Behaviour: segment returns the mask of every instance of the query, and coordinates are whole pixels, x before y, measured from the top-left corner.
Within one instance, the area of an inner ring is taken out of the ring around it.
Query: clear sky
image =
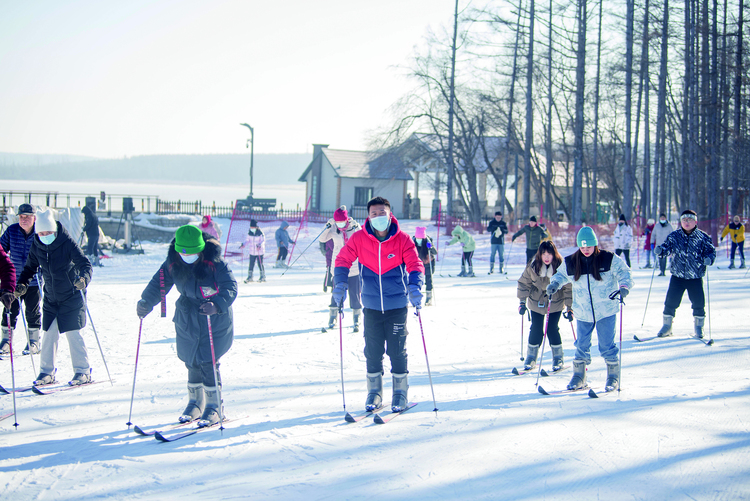
[[[311,143],[329,143],[333,148],[365,149],[368,131],[384,123],[387,110],[410,86],[401,67],[407,64],[430,27],[438,33],[451,24],[454,0],[212,0],[42,1],[0,1],[0,152],[51,153],[114,157],[164,153],[244,153],[249,131],[238,124],[245,121],[255,128],[255,151],[261,153],[311,152]]]

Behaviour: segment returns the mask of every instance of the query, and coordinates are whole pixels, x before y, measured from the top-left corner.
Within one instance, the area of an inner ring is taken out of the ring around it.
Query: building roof
[[[333,167],[334,177],[375,179],[408,180],[413,179],[400,157],[394,153],[379,154],[379,153],[322,148],[321,152]],[[315,157],[300,177],[299,181],[304,182],[316,159]]]

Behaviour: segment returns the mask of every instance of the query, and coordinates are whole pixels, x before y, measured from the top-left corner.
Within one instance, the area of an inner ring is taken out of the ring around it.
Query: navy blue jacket
[[[35,232],[33,227],[30,234],[26,235],[18,222],[9,226],[0,238],[0,244],[5,251],[10,254],[11,260],[16,270],[16,280],[18,281],[25,265],[29,252],[34,241]],[[39,286],[35,276],[28,284],[30,286]]]
[[[501,219],[499,222],[493,218],[490,221],[487,227],[487,231],[491,234],[491,244],[503,244],[505,235],[509,232],[505,221]],[[499,228],[502,234],[498,237],[495,235],[495,231]]]
[[[701,278],[705,275],[706,267],[703,262],[706,257],[710,258],[712,263],[716,260],[716,251],[710,236],[696,227],[689,235],[681,228],[670,233],[661,245],[661,256],[673,255],[670,270],[673,276],[684,279],[696,279]]]

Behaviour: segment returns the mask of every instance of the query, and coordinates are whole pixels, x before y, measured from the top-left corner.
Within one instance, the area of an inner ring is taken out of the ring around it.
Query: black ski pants
[[[660,270],[661,273],[665,273],[667,263],[667,259],[668,259],[665,255],[664,257],[660,257],[658,258],[659,262],[659,266]]]
[[[534,257],[538,249],[531,249],[527,248],[526,251],[527,265]]]
[[[277,257],[277,261],[280,261],[285,260],[288,254],[288,250],[287,248],[283,246],[279,246],[278,251]]]
[[[470,268],[471,267],[473,266],[472,259],[474,251],[469,251],[471,252],[464,251],[462,254],[462,258],[461,263],[462,267],[466,266],[467,264]]]
[[[425,264],[425,279],[426,291],[433,291],[433,273],[436,265],[434,259],[431,259],[429,264]]]
[[[407,366],[406,338],[408,334],[406,324],[408,308],[404,308],[382,311],[364,308],[364,331],[366,364],[368,373],[383,373],[383,354],[387,353],[391,362],[391,373],[396,374],[408,373]]]
[[[250,255],[249,258],[248,277],[251,277],[255,266],[255,262],[257,261],[259,270],[261,275],[265,275],[264,265],[263,260],[263,255]]]
[[[626,263],[630,269],[631,266],[630,255],[630,250],[628,249],[616,249],[616,255],[619,256],[624,253]]]
[[[188,383],[196,384],[201,383],[206,387],[211,387],[216,386],[213,371],[213,365],[209,363],[210,364],[203,364],[196,367],[185,365],[188,369]],[[217,361],[216,366],[216,374],[218,378],[219,387],[221,385],[221,378],[219,369],[221,364]]]
[[[680,306],[684,292],[687,290],[689,298],[692,304],[693,315],[697,317],[705,317],[705,299],[702,278],[692,279],[685,279],[679,278],[673,275],[670,279],[669,285],[665,301],[665,305],[663,315],[675,316],[676,309]]]
[[[739,251],[740,259],[743,260],[745,259],[744,254],[744,241],[738,243],[734,242],[731,242],[731,259],[734,260],[736,251],[739,247]]]
[[[25,305],[25,314],[28,325],[28,328],[34,328],[39,329],[41,326],[41,300],[40,291],[38,286],[29,286],[26,293],[13,302],[10,309],[11,325],[11,329],[16,329],[17,318],[20,312],[20,304],[22,300]],[[2,320],[1,325],[7,327],[7,316],[8,310],[3,307]]]
[[[532,320],[529,334],[528,343],[531,345],[540,345],[542,342],[544,331],[545,315],[529,310]],[[562,312],[549,313],[549,320],[547,334],[550,345],[561,345],[562,343],[559,328],[559,320]]]

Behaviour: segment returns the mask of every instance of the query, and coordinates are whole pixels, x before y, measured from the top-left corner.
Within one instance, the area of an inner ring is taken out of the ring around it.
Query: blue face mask
[[[388,228],[390,221],[390,215],[383,215],[385,216],[380,216],[370,219],[370,223],[375,230],[380,231],[384,231]]]
[[[46,245],[51,245],[49,244],[53,243],[56,238],[56,233],[54,233],[47,235],[43,236],[39,236],[40,241]]]
[[[198,254],[188,255],[179,254],[181,258],[185,263],[190,264],[195,263],[198,259]]]

